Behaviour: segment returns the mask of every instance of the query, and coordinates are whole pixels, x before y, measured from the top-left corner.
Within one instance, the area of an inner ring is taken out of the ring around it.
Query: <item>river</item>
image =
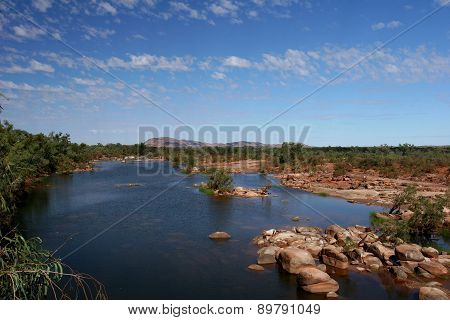
[[[104,284],[110,299],[302,299],[321,298],[296,289],[295,276],[287,274],[274,265],[266,267],[265,272],[252,272],[247,269],[248,264],[256,263],[256,247],[250,241],[264,229],[307,225],[323,227],[333,223],[345,226],[357,224],[368,225],[370,211],[382,210],[380,207],[349,203],[342,199],[320,196],[301,191],[275,186],[271,189],[272,196],[263,199],[219,198],[199,192],[193,185],[205,180],[205,176],[155,173],[146,175],[138,174],[140,163],[99,162],[94,172],[75,173],[71,175],[55,175],[45,178],[42,184],[28,195],[21,210],[20,223],[26,236],[38,236],[43,239],[45,247],[52,250],[61,247],[57,254],[76,271],[91,274]],[[340,284],[339,296],[351,299],[417,299],[417,291],[395,286],[391,277],[385,274],[349,272],[331,274]],[[236,186],[258,187],[267,184],[267,177],[255,174],[236,174],[233,178]],[[226,231],[233,236],[228,242],[217,242],[209,239],[208,234],[217,231]],[[154,164],[170,171],[168,162]],[[294,223],[290,218],[296,214],[303,219]],[[134,182],[141,186],[123,186]]]

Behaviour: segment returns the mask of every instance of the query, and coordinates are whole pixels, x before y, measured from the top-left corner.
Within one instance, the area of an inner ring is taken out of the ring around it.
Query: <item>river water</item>
[[[274,185],[269,198],[219,198],[199,192],[194,184],[207,180],[201,175],[184,176],[177,174],[138,174],[140,163],[99,162],[94,172],[75,173],[71,175],[56,175],[46,178],[41,186],[29,194],[21,211],[20,222],[26,236],[38,236],[43,239],[45,247],[52,250],[61,247],[57,254],[76,271],[91,274],[104,284],[110,299],[317,299],[321,296],[308,294],[296,288],[295,276],[287,274],[274,265],[266,267],[265,272],[252,272],[246,269],[248,265],[256,262],[256,247],[250,241],[264,229],[307,225],[323,227],[333,223],[345,226],[357,224],[368,225],[370,211],[381,210],[380,207],[349,203],[342,199],[320,196],[298,190],[288,189]],[[410,290],[396,286],[389,275],[349,272],[331,274],[340,284],[339,296],[351,299],[417,299],[417,290]],[[264,186],[271,177],[238,173],[234,178],[235,185],[251,187]],[[233,235],[230,240],[223,242],[210,241],[208,234],[217,231],[225,231]],[[168,162],[161,162],[156,164],[170,171]],[[293,214],[303,218],[300,222],[291,222]],[[137,183],[141,186],[128,187],[122,184]]]

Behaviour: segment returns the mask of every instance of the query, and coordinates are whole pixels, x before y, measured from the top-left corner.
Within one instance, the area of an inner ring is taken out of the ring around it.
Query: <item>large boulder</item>
[[[298,273],[302,266],[307,265],[315,265],[315,262],[313,258],[310,253],[306,250],[301,249],[293,247],[287,247],[279,250],[277,254],[277,260],[282,266],[284,270],[290,273],[294,274]]]
[[[223,232],[218,231],[213,233],[208,236],[210,239],[217,240],[227,240],[231,238],[231,237],[228,233],[224,232]]]
[[[339,290],[339,284],[333,279],[328,280],[328,281],[315,284],[308,285],[302,286],[301,287],[303,290],[311,293],[318,293],[325,294],[331,292],[335,292]]]
[[[419,299],[422,300],[448,300],[448,298],[446,294],[441,290],[436,288],[430,287],[421,287],[419,290]]]
[[[303,266],[298,269],[297,278],[297,283],[299,286],[310,285],[328,281],[332,278],[325,272],[320,270],[314,266],[306,265],[304,266]]]
[[[419,262],[424,260],[424,256],[422,254],[417,248],[418,247],[408,244],[402,244],[395,247],[395,253],[398,259],[404,261],[414,261]]]
[[[349,265],[348,260],[348,258],[342,253],[336,249],[336,247],[330,245],[323,248],[321,254],[321,259],[324,264],[332,266],[341,269],[347,269]]]
[[[423,247],[421,251],[424,256],[430,258],[437,258],[439,255],[439,251],[434,248],[430,247]]]
[[[264,247],[259,250],[258,250],[257,254],[258,256],[257,260],[258,264],[269,264],[276,263],[276,254],[281,249],[275,246],[267,246],[269,247]]]
[[[436,261],[424,261],[419,263],[419,267],[425,270],[431,274],[435,276],[443,276],[447,274],[448,272],[447,268],[438,262]]]
[[[394,250],[391,249],[386,247],[381,244],[381,242],[377,241],[377,242],[370,244],[367,245],[367,251],[371,252],[372,253],[380,259],[385,261],[389,261],[395,254]]]

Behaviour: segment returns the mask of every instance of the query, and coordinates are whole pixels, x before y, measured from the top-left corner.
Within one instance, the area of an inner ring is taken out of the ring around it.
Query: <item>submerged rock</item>
[[[265,270],[264,267],[257,264],[252,264],[247,267],[249,270],[256,271],[263,271]]]
[[[305,291],[312,293],[324,293],[335,292],[339,290],[339,284],[333,279],[328,280],[328,281],[315,284],[302,286],[301,288]]]
[[[213,233],[208,236],[210,239],[219,240],[226,240],[231,238],[231,237],[228,233],[219,231]]]

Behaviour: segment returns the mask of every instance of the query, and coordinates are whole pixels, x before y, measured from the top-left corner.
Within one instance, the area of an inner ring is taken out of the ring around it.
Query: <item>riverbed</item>
[[[368,225],[370,212],[383,209],[381,207],[349,203],[343,199],[321,196],[280,186],[273,177],[254,174],[234,174],[235,185],[254,188],[263,186],[272,181],[271,196],[264,198],[219,198],[202,193],[194,185],[206,180],[204,175],[181,175],[172,170],[168,162],[155,162],[152,170],[143,170],[144,163],[99,162],[93,172],[82,172],[69,175],[54,175],[43,180],[42,185],[29,194],[21,211],[19,222],[26,236],[38,236],[43,239],[45,247],[51,250],[59,248],[56,254],[77,271],[90,274],[103,283],[110,299],[314,299],[320,297],[297,290],[294,276],[281,271],[276,265],[266,267],[264,272],[253,272],[247,269],[248,265],[256,262],[257,247],[251,243],[252,238],[269,228],[290,228],[296,225],[306,225],[324,227],[333,223],[345,226],[357,224]],[[389,275],[348,272],[330,274],[340,283],[339,296],[350,299],[417,299],[417,290],[396,286]],[[229,241],[217,242],[209,239],[207,235],[216,231],[227,231],[232,237]],[[300,222],[292,222],[291,216],[301,216]]]

